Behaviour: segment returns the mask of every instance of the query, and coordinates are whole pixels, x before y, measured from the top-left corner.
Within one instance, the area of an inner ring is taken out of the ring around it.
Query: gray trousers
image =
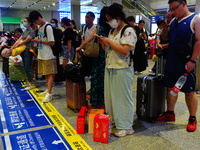
[[[134,75],[134,71],[133,67],[128,67],[130,68],[118,69],[110,69],[106,68],[105,71],[104,85],[105,105],[107,114],[111,115],[117,129],[132,129],[133,122],[134,116],[134,105],[132,95],[132,86]]]

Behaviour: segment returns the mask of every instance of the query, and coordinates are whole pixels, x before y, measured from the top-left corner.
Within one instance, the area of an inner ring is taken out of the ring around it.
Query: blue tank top
[[[187,17],[179,22],[178,23],[178,19],[176,18],[171,22],[170,26],[169,41],[169,45],[167,57],[166,67],[166,71],[173,72],[184,72],[185,70],[185,62],[183,61],[181,61],[176,52],[176,47],[180,47],[184,45],[183,44],[187,43],[191,43],[193,49],[195,41],[193,32],[191,29],[191,22],[195,15],[196,14],[192,14]]]

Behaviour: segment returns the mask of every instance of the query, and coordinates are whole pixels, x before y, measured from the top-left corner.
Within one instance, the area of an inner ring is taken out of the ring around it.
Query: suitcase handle
[[[155,75],[157,79],[161,80],[162,79],[164,74],[163,71],[163,66],[164,68],[163,63],[163,52],[157,52],[156,55],[157,55],[156,66],[156,70]]]

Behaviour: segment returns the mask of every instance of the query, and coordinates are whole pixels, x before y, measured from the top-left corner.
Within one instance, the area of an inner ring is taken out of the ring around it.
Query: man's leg
[[[192,116],[196,116],[197,108],[198,104],[198,100],[197,96],[195,92],[190,92],[192,93],[185,93],[185,98],[186,102],[189,112],[190,115]]]
[[[56,75],[53,74],[49,74],[51,75],[46,75],[46,77],[47,81],[46,79],[47,85],[47,93],[51,94],[49,93],[51,93],[54,80],[54,76]]]
[[[167,88],[167,110],[170,111],[174,111],[175,105],[177,101],[178,97],[179,96],[174,96],[171,94],[170,93],[170,92],[172,88]]]
[[[190,93],[185,93],[185,98],[186,102],[189,112],[190,115],[188,123],[186,130],[190,132],[194,132],[195,131],[197,126],[196,123],[197,125],[196,115],[198,104],[198,99],[196,93],[197,92],[192,92]]]
[[[161,115],[157,117],[156,116],[156,121],[174,121],[176,120],[174,110],[176,102],[177,102],[178,96],[174,96],[170,94],[170,92],[172,88],[167,88],[167,111],[165,112]]]

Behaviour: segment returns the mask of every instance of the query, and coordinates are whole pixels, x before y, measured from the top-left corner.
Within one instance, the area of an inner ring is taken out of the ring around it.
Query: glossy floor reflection
[[[198,150],[200,146],[200,128],[199,130],[200,125],[198,123],[198,127],[196,131],[192,133],[186,131],[186,127],[188,118],[188,111],[184,99],[184,95],[180,93],[176,106],[175,110],[177,121],[172,123],[173,122],[164,123],[166,122],[159,122],[151,123],[140,120],[138,120],[136,114],[132,114],[136,117],[133,125],[133,129],[137,132],[133,135],[130,135],[122,138],[118,138],[112,135],[111,142],[107,144],[96,142],[93,141],[93,136],[87,133],[80,136],[95,150],[139,150],[137,149],[144,150],[161,150],[159,149],[168,150],[187,150],[189,149],[194,150]],[[55,95],[54,94],[53,99],[51,102],[54,106],[71,125],[76,129],[76,123],[77,113],[76,113],[67,107],[66,102],[65,84],[63,82],[57,84],[53,87]],[[39,90],[45,90],[45,84],[44,80],[38,80],[35,84]],[[133,100],[136,104],[136,87],[137,75],[135,75],[133,86]],[[149,59],[149,66],[146,71],[143,72],[143,74],[149,74],[148,70],[152,68],[153,62]],[[198,106],[197,120],[200,120],[200,107]],[[89,79],[86,79],[87,90],[90,88],[90,84]],[[200,95],[198,95],[198,99],[200,99]],[[2,149],[2,142],[0,149],[4,150]],[[113,132],[117,129],[113,129],[112,132]],[[0,62],[0,65],[2,65],[2,62]]]

